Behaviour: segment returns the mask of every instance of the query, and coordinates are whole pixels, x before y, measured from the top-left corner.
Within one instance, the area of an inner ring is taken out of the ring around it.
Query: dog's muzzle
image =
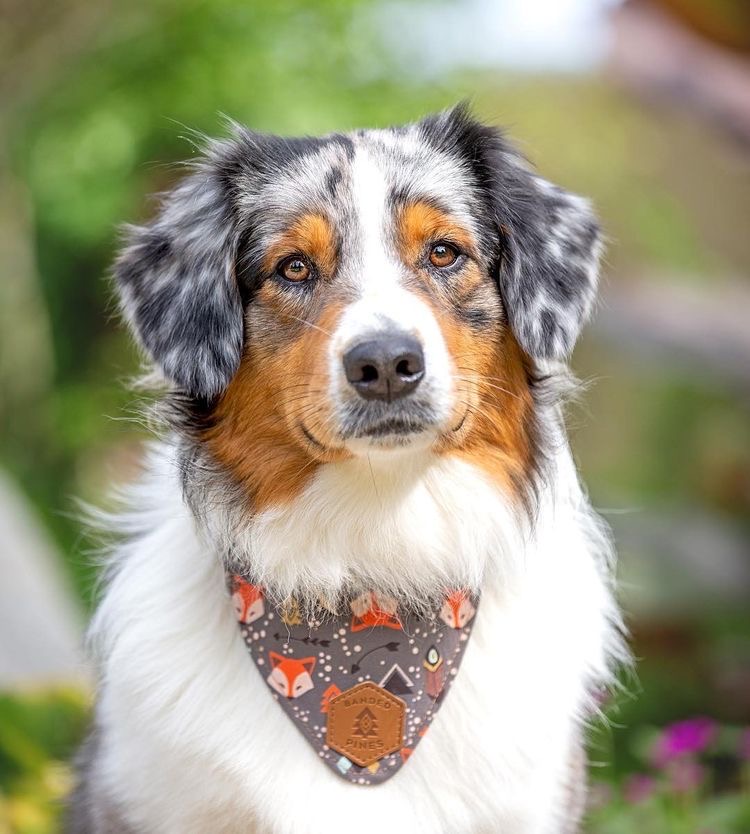
[[[440,421],[428,372],[426,351],[418,337],[401,329],[389,328],[384,330],[366,332],[345,350],[340,360],[341,379],[339,415],[340,435],[345,440],[364,439],[377,445],[392,446],[408,445],[415,438],[435,429]]]

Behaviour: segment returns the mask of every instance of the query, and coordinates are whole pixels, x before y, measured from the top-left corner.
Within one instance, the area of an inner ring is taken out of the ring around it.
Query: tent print
[[[380,682],[379,686],[394,695],[399,696],[405,695],[411,693],[414,685],[412,681],[396,662],[386,674]]]

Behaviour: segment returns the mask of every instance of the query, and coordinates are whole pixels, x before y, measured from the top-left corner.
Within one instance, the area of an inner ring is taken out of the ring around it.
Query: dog
[[[94,730],[79,757],[79,781],[68,805],[70,834],[115,833],[381,834],[565,834],[578,830],[586,794],[585,729],[626,652],[613,586],[613,547],[581,487],[566,438],[562,408],[570,383],[566,363],[596,294],[603,235],[589,203],[539,177],[499,129],[481,123],[462,105],[406,126],[308,138],[280,138],[232,125],[229,139],[207,142],[204,152],[147,225],[129,228],[114,270],[121,308],[160,385],[160,433],[121,514],[105,523],[118,537],[89,637],[100,677]],[[389,674],[349,700],[327,673],[330,645],[351,654],[353,675],[366,661],[360,639],[379,639],[370,658]],[[432,724],[414,733],[417,750],[403,742],[404,695],[416,686]],[[449,653],[437,642],[411,664],[397,654],[423,623],[423,633],[455,638]],[[359,703],[370,704],[341,738],[318,742],[324,725]],[[273,651],[250,646],[263,622],[283,624]],[[324,641],[321,610],[353,618]],[[399,771],[374,785],[380,763]],[[298,725],[308,713],[317,731]],[[360,736],[360,754],[346,733]]]

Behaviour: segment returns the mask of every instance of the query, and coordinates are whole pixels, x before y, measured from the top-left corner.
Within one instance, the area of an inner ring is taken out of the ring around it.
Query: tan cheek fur
[[[316,328],[301,328],[299,336],[280,349],[265,345],[261,337],[251,341],[237,373],[216,407],[211,427],[205,431],[204,438],[214,458],[227,469],[246,492],[255,513],[289,501],[302,492],[321,464],[349,457],[349,453],[337,447],[331,433],[332,418],[328,393],[327,342],[341,314],[340,306],[330,305],[318,319]],[[263,287],[257,301],[267,307],[276,305],[279,327],[286,325],[284,303],[272,287]],[[302,424],[322,444],[322,448],[309,440],[303,431]]]
[[[445,435],[439,442],[438,451],[461,458],[483,470],[511,494],[515,494],[521,484],[526,483],[533,463],[533,447],[531,436],[533,413],[533,401],[529,387],[524,354],[509,330],[499,330],[491,335],[484,333],[472,333],[464,324],[455,325],[444,318],[441,325],[449,350],[455,364],[457,399],[455,417],[460,428]]]

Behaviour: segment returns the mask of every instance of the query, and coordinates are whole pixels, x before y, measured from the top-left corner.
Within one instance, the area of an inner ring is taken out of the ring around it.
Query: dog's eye
[[[298,256],[292,256],[281,261],[277,268],[277,273],[290,282],[303,282],[310,278],[312,273],[309,265],[304,259]]]
[[[440,268],[445,268],[453,265],[457,260],[459,253],[452,245],[444,242],[440,242],[432,245],[429,255],[429,259],[433,266]]]

